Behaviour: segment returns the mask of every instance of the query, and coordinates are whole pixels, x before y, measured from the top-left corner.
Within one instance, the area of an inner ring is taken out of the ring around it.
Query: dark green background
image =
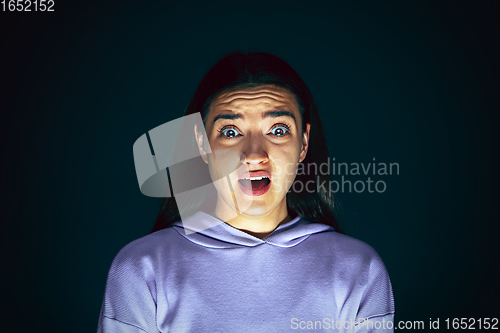
[[[133,161],[132,146],[137,138],[154,127],[180,117],[203,74],[221,57],[232,50],[265,51],[278,55],[291,64],[308,84],[319,106],[332,156],[339,162],[371,162],[400,163],[400,175],[383,177],[388,189],[382,194],[341,193],[339,218],[349,234],[372,245],[383,258],[392,281],[396,305],[396,320],[419,320],[499,316],[499,251],[494,200],[497,189],[493,182],[498,145],[494,140],[500,106],[498,1],[403,1],[267,2],[235,2],[222,6],[211,2],[197,3],[85,1],[71,4],[55,0],[55,13],[0,13],[0,84],[2,182],[0,331],[11,332],[94,332],[96,327],[109,265],[119,250],[129,242],[148,233],[155,220],[159,201],[140,194]]]

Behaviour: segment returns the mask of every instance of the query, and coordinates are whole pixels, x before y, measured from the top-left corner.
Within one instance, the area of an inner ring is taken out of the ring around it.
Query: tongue
[[[261,179],[263,180],[251,180],[243,179],[239,180],[240,184],[242,184],[244,187],[255,190],[261,189],[268,185],[270,181],[266,178]]]

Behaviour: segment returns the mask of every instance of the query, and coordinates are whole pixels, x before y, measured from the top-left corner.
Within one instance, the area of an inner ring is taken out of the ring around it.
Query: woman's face
[[[273,85],[264,85],[251,88],[237,88],[225,92],[212,102],[206,119],[205,128],[210,146],[215,155],[209,155],[208,163],[212,179],[217,180],[221,174],[230,175],[224,182],[214,182],[218,195],[217,205],[219,209],[234,209],[234,199],[239,205],[240,215],[251,217],[267,216],[277,209],[286,209],[286,194],[295,179],[298,163],[305,158],[308,147],[310,125],[306,123],[306,131],[302,133],[302,121],[296,99],[288,89]],[[202,154],[206,154],[201,136],[197,135],[197,142]],[[234,195],[227,183],[229,179]]]

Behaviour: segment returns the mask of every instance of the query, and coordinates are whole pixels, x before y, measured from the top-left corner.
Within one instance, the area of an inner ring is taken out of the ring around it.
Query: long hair
[[[302,162],[302,170],[307,170],[309,164],[319,166],[323,163],[329,163],[329,154],[318,110],[311,93],[305,83],[290,65],[276,56],[268,53],[254,52],[246,54],[236,51],[226,56],[219,61],[206,73],[185,110],[185,116],[200,112],[204,125],[211,104],[220,94],[229,89],[239,87],[252,87],[271,84],[286,88],[294,95],[297,101],[302,121],[302,131],[306,131],[306,123],[310,124],[309,148],[305,158]],[[330,174],[310,174],[306,172],[298,172],[294,182],[286,196],[288,212],[293,219],[298,215],[309,221],[327,224],[333,227],[338,232],[342,233],[335,218],[333,193],[327,190],[330,179]],[[166,228],[172,223],[180,219],[180,214],[174,197],[162,199],[159,211],[151,233]],[[215,186],[210,193],[207,193],[205,202],[193,202],[188,207],[188,214],[215,206]],[[303,191],[295,192],[295,181],[304,184],[310,184],[311,180],[317,190],[313,193]],[[193,131],[193,145],[196,144]]]

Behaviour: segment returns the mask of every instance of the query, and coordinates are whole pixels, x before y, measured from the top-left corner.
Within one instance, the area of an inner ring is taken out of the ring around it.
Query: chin
[[[241,212],[240,213],[245,216],[252,217],[259,217],[267,215],[273,210],[268,207],[263,207],[263,205],[259,205],[254,203],[252,205],[245,210]]]

